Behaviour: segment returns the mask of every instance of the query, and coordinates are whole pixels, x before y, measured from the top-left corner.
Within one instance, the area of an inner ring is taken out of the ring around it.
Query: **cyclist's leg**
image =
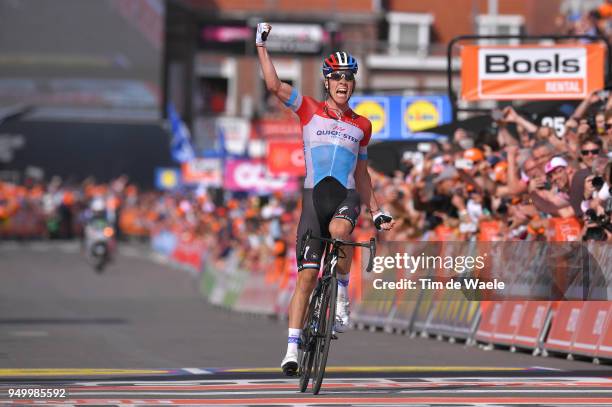
[[[360,199],[358,193],[354,190],[348,190],[346,197],[336,210],[329,227],[330,234],[335,238],[343,240],[349,240],[360,212]],[[348,293],[349,275],[353,249],[349,247],[342,248],[344,255],[338,261],[337,276],[338,280],[337,315],[336,332],[342,332],[347,328],[349,321],[349,304]]]
[[[288,315],[289,319],[288,330],[288,345],[286,354],[281,366],[285,374],[292,375],[297,372],[297,349],[302,327],[310,296],[316,284],[323,248],[322,242],[315,240],[310,240],[304,250],[304,259],[298,261],[298,276],[295,289],[289,305]],[[298,227],[296,250],[298,257],[302,249],[302,238],[309,229],[314,235],[322,235],[318,217],[313,202],[313,189],[304,189],[302,203],[302,211]]]
[[[331,177],[327,177],[318,183],[314,189],[305,189],[303,194],[302,211],[298,228],[296,249],[298,256],[302,249],[302,238],[309,229],[315,236],[329,237],[328,226],[338,206],[346,197],[346,191],[338,181]],[[311,293],[315,286],[318,273],[323,255],[324,244],[320,240],[311,239],[304,250],[304,258],[298,262],[298,279],[292,302],[290,306],[289,324],[290,328],[301,328],[306,311],[306,306]]]
[[[347,191],[346,197],[335,210],[333,218],[330,223],[329,228],[330,235],[334,238],[345,240],[349,240],[352,232],[355,226],[360,213],[360,198],[358,193],[352,189]],[[342,250],[346,253],[346,257],[339,259],[338,266],[338,274],[348,274],[350,270],[350,262],[352,255],[352,251],[349,247]]]

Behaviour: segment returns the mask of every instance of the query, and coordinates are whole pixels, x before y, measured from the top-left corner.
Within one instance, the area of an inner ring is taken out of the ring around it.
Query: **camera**
[[[596,132],[597,128],[596,122],[595,120],[595,116],[591,115],[587,117],[587,122],[591,130],[591,131]]]
[[[597,176],[592,179],[592,185],[595,190],[600,191],[603,186],[605,182],[604,178],[600,176]]]
[[[543,185],[538,188],[538,189],[545,190],[551,190],[552,188],[552,183],[547,179]]]
[[[612,233],[611,215],[612,213],[612,198],[608,198],[605,203],[604,208],[604,214],[598,216],[593,209],[590,209],[585,212],[585,216],[590,220],[590,222],[595,224],[595,226],[591,226],[587,228],[583,237],[583,241],[607,241],[607,235],[606,231]]]

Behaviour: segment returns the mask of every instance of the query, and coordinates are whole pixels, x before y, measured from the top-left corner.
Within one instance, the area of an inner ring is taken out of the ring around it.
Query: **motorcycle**
[[[114,228],[105,222],[99,221],[88,224],[85,229],[85,237],[86,253],[91,264],[98,273],[102,273],[107,264],[111,261],[115,244],[114,237],[115,233]]]

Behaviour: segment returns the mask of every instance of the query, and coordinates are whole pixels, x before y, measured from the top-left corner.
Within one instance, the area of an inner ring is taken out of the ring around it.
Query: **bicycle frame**
[[[336,339],[332,332],[335,321],[337,292],[337,265],[340,255],[342,246],[365,247],[370,248],[370,258],[366,271],[370,273],[375,255],[375,239],[373,238],[367,243],[357,243],[334,239],[312,236],[308,230],[302,241],[301,250],[298,257],[299,261],[303,259],[306,244],[311,238],[323,241],[326,245],[324,266],[322,275],[319,279],[310,299],[304,322],[302,352],[299,365],[300,385],[300,391],[305,392],[314,368],[313,383],[313,394],[318,394],[323,380],[331,339]]]

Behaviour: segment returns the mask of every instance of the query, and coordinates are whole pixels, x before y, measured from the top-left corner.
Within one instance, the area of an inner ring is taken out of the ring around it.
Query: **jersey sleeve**
[[[365,122],[366,122],[364,126],[364,136],[360,142],[359,152],[358,157],[359,160],[367,160],[367,146],[369,143],[371,136],[372,127],[370,121],[366,119]]]
[[[297,112],[301,106],[303,101],[303,97],[298,90],[294,87],[293,87],[291,92],[290,97],[286,102],[284,102],[285,106],[291,109],[292,111]]]
[[[302,125],[307,124],[318,109],[319,103],[314,99],[310,97],[306,96],[302,96],[296,88],[292,88],[292,91],[289,99],[285,103],[285,105],[297,114],[299,118]]]

